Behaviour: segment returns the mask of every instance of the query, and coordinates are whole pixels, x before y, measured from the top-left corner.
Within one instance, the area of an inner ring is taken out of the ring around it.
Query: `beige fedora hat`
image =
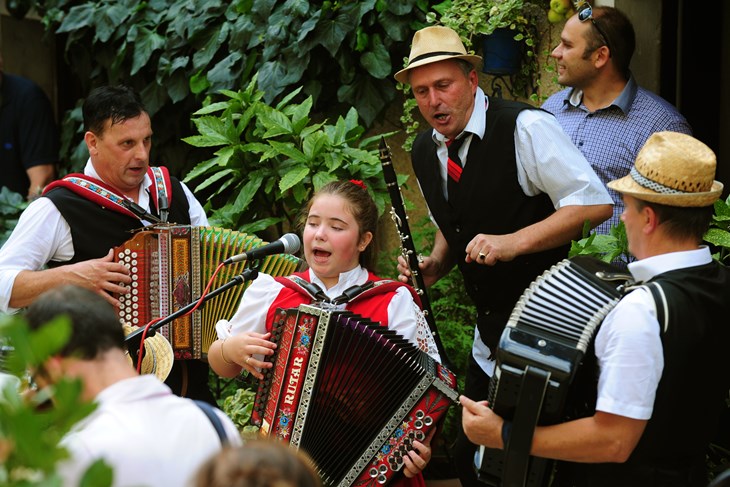
[[[479,56],[467,54],[466,50],[458,34],[450,28],[442,26],[430,26],[417,31],[413,38],[408,63],[406,67],[395,74],[395,79],[403,84],[408,82],[407,72],[416,67],[448,59],[462,59],[470,63],[477,69],[483,59]]]
[[[681,133],[664,131],[652,134],[641,149],[629,175],[607,183],[609,188],[642,200],[677,207],[702,207],[711,205],[721,196],[723,184],[714,180],[716,168],[716,157],[713,151],[703,143],[693,137]]]
[[[172,346],[169,342],[162,334],[158,332],[154,336],[145,338],[144,343],[144,355],[140,370],[141,374],[154,374],[161,382],[165,381],[171,370],[173,363],[174,355]],[[125,336],[140,328],[136,326],[125,324],[123,325]],[[133,364],[132,358],[127,354],[130,364]],[[132,353],[136,353],[135,349]]]

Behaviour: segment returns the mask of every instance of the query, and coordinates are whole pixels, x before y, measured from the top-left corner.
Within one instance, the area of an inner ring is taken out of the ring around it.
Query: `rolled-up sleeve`
[[[614,204],[607,190],[581,152],[577,149],[551,114],[538,110],[524,110],[518,115],[515,133],[515,148],[519,183],[526,195],[533,196],[542,193],[548,194],[555,208],[574,205],[589,205]]]
[[[22,214],[12,234],[0,251],[0,311],[13,314],[18,309],[10,308],[9,304],[16,277],[23,270],[34,271],[41,270],[50,260],[61,261],[70,260],[73,256],[73,246],[69,226],[58,211],[53,203],[48,198],[40,198],[31,203]]]

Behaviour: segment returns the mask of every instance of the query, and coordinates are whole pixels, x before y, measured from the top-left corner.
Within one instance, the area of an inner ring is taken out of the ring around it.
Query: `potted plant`
[[[447,26],[459,33],[467,48],[477,52],[479,46],[478,41],[482,41],[481,52],[484,59],[483,72],[495,75],[510,75],[512,79],[511,91],[513,96],[529,97],[535,92],[536,78],[539,69],[535,50],[539,47],[540,38],[547,23],[547,15],[548,1],[510,0],[448,0],[434,7],[437,13],[430,13],[429,21]],[[498,43],[495,48],[494,42]]]

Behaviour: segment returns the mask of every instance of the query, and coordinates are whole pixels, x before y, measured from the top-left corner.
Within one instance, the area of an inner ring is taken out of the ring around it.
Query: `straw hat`
[[[141,374],[154,374],[161,382],[165,381],[172,368],[174,355],[172,347],[168,340],[160,333],[155,333],[154,336],[145,338],[144,343],[144,355],[141,366]],[[139,327],[126,324],[123,325],[125,336],[139,328]],[[129,354],[127,356],[130,364],[134,364]],[[130,353],[137,353],[136,349]]]
[[[607,187],[639,199],[664,205],[680,207],[702,207],[712,205],[719,197],[723,188],[723,184],[715,180],[716,158],[712,150],[700,141],[686,134],[665,131],[654,133],[640,150],[630,174],[620,179],[609,182]]]
[[[430,26],[416,32],[413,38],[407,67],[394,74],[395,79],[403,84],[408,82],[407,71],[416,67],[448,59],[462,59],[470,63],[477,69],[482,60],[480,56],[466,54],[466,50],[458,34],[450,28],[441,26]]]

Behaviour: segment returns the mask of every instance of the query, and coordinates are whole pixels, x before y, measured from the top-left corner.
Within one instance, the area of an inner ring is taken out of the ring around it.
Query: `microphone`
[[[225,260],[223,265],[239,262],[245,260],[254,260],[271,255],[280,254],[295,254],[300,248],[300,239],[295,233],[288,233],[276,241],[240,254],[235,255]]]

